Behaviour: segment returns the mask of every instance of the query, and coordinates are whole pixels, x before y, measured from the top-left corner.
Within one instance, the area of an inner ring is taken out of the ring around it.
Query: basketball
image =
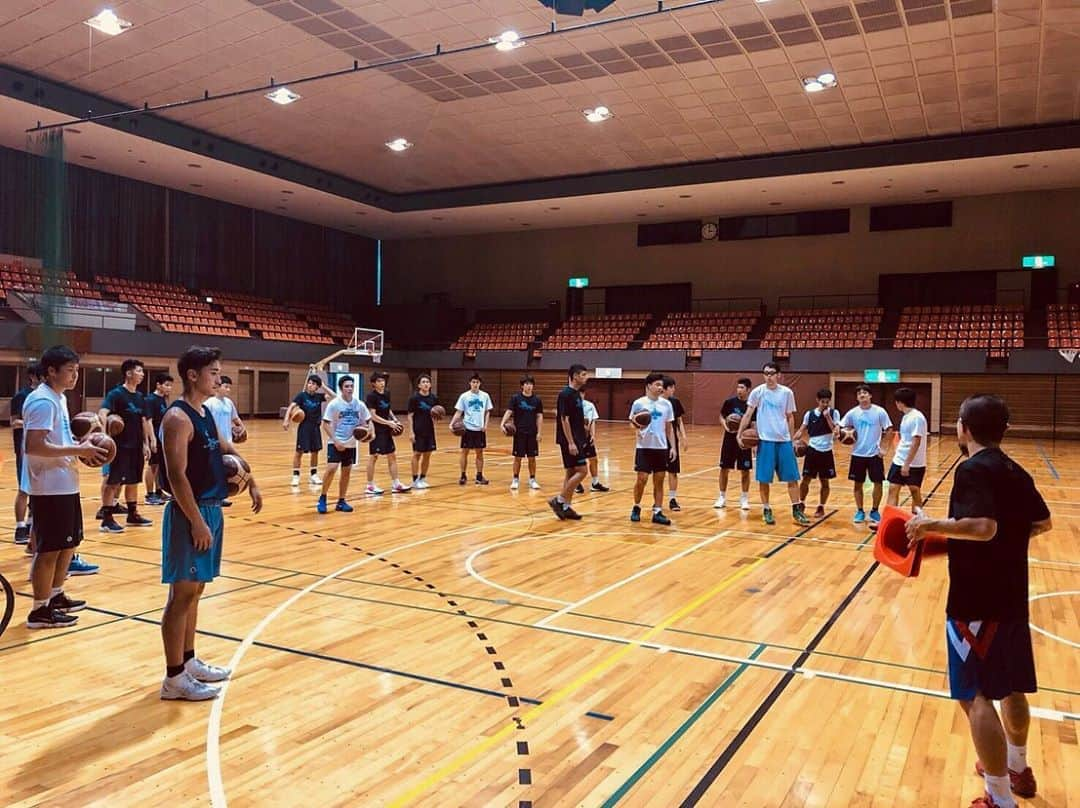
[[[463,420],[458,418],[455,418],[450,421],[449,427],[452,434],[459,437],[465,434],[466,430]]]
[[[512,436],[516,434],[516,427],[513,421],[509,421],[501,427],[504,434],[508,436]]]
[[[122,417],[111,413],[107,418],[106,423],[106,430],[109,436],[116,437],[120,435],[124,429],[124,421]]]
[[[395,421],[391,429],[394,435],[401,435],[404,431],[404,425],[399,422]]]
[[[794,442],[793,446],[796,457],[803,457],[807,454],[808,444],[804,440],[799,440]]]
[[[370,442],[374,437],[375,432],[373,426],[369,424],[367,425],[359,425],[353,430],[353,435],[356,440],[362,443]]]
[[[115,459],[117,448],[115,441],[110,437],[101,432],[93,432],[88,436],[88,441],[94,445],[105,449],[108,453],[106,457],[100,461],[96,461],[79,456],[79,460],[86,465],[93,468],[97,468],[109,463]]]
[[[757,446],[759,442],[758,434],[756,429],[751,427],[744,430],[742,434],[743,447],[750,448]]]
[[[439,420],[446,416],[446,412],[445,408],[441,405],[436,405],[430,409],[430,413],[431,417],[435,420]]]
[[[651,423],[652,419],[652,415],[650,411],[644,410],[634,414],[631,419],[636,426],[640,428],[647,428]]]
[[[742,420],[742,415],[738,413],[730,413],[724,420],[725,429],[729,432],[733,433],[737,432]]]
[[[292,423],[298,424],[304,421],[306,416],[304,410],[297,408],[294,409],[290,418]]]
[[[234,496],[242,492],[246,489],[250,479],[250,467],[242,457],[232,454],[224,454],[222,458],[224,463],[229,496]]]
[[[236,444],[240,444],[247,441],[248,435],[246,428],[243,426],[238,426],[234,425],[232,429],[232,443]]]
[[[846,446],[854,445],[857,439],[857,431],[853,428],[843,428],[840,432],[839,442],[843,445],[848,445]]]
[[[101,421],[97,414],[89,411],[85,411],[77,414],[71,418],[70,425],[73,436],[77,439],[81,440],[88,434],[92,432],[103,432],[103,427]]]

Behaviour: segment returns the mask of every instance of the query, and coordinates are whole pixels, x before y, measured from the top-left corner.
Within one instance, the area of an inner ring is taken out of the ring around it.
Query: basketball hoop
[[[321,372],[329,362],[341,356],[369,356],[374,364],[381,364],[384,342],[384,332],[378,329],[354,328],[353,335],[344,347],[310,366],[313,372]]]
[[[1074,349],[1059,349],[1058,352],[1061,357],[1071,364],[1073,363],[1078,354],[1078,351]]]

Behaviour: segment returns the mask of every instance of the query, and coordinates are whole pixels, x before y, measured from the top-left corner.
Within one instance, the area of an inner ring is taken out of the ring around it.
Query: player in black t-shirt
[[[145,415],[149,419],[151,427],[149,438],[150,444],[150,457],[144,477],[146,489],[145,502],[149,505],[165,505],[166,499],[160,485],[160,471],[163,461],[160,443],[160,427],[168,405],[174,379],[167,373],[160,373],[155,376],[154,383],[155,391],[144,398],[146,410]]]
[[[993,395],[977,395],[964,400],[956,428],[961,451],[970,457],[956,468],[947,519],[932,519],[920,512],[907,523],[907,533],[912,546],[930,532],[948,536],[949,584],[946,627],[951,696],[959,701],[969,721],[973,741],[980,758],[976,768],[983,774],[988,796],[972,804],[990,808],[1014,808],[1011,792],[1030,798],[1036,793],[1035,779],[1025,757],[1030,714],[1025,694],[1036,692],[1037,685],[1028,617],[1028,547],[1030,538],[1052,529],[1050,514],[1030,475],[999,448],[1008,425],[1009,411],[1003,399]],[[993,702],[1000,699],[1004,729]]]
[[[541,488],[536,479],[536,458],[539,452],[540,435],[543,422],[543,405],[541,399],[534,394],[535,379],[530,375],[524,375],[520,381],[521,392],[512,395],[499,427],[504,428],[510,419],[513,419],[515,430],[512,449],[513,461],[513,475],[510,490],[518,490],[522,457],[528,459],[529,485],[533,491]]]
[[[560,493],[547,502],[559,520],[567,519],[576,520],[582,518],[571,506],[576,487],[584,480],[588,473],[588,451],[595,452],[586,427],[582,399],[580,391],[588,381],[588,371],[583,365],[575,364],[568,369],[568,384],[558,395],[556,413],[556,442],[560,445],[565,473],[564,483]]]
[[[739,469],[741,486],[740,505],[741,510],[749,510],[750,473],[753,464],[751,448],[745,449],[739,446],[736,435],[737,429],[733,431],[728,430],[726,424],[727,417],[732,414],[744,415],[749,408],[747,401],[753,385],[749,378],[744,377],[737,380],[736,395],[725,400],[721,409],[721,423],[725,428],[720,455],[719,496],[714,504],[714,508],[726,508],[726,495],[730,470]]]
[[[23,489],[22,479],[22,470],[24,447],[22,412],[23,405],[30,392],[37,387],[43,377],[39,364],[35,362],[26,368],[27,385],[16,392],[10,403],[10,421],[13,439],[16,477],[16,494],[14,506],[16,525],[14,540],[16,544],[28,545],[30,540],[30,527],[27,519],[30,497]]]
[[[370,411],[375,430],[375,437],[369,444],[369,458],[367,468],[367,484],[366,493],[370,495],[382,494],[383,490],[377,487],[374,482],[374,475],[377,456],[383,455],[387,458],[393,493],[403,493],[411,490],[411,485],[404,485],[399,479],[395,444],[393,438],[394,434],[399,434],[404,428],[396,418],[391,407],[390,396],[386,389],[389,376],[387,372],[375,371],[370,378],[373,389],[366,397],[365,403]]]
[[[437,449],[434,423],[431,412],[432,408],[439,404],[439,399],[432,391],[432,378],[427,374],[421,374],[417,379],[417,391],[409,398],[407,408],[412,447],[412,470],[413,486],[417,489],[425,489],[430,487],[426,480],[432,453]]]
[[[322,479],[318,476],[319,455],[323,447],[321,426],[323,405],[335,395],[334,391],[326,385],[322,377],[313,373],[306,379],[305,388],[296,395],[287,407],[282,425],[283,429],[287,431],[291,424],[294,413],[299,409],[304,415],[304,419],[298,425],[292,469],[291,488],[298,489],[300,482],[300,470],[303,454],[308,453],[310,465],[309,484],[313,486],[322,486]]]
[[[665,376],[663,380],[663,389],[661,395],[668,400],[672,406],[674,415],[673,431],[675,439],[675,447],[678,453],[674,460],[668,460],[667,477],[669,493],[669,509],[673,511],[682,510],[677,500],[678,475],[681,471],[681,457],[686,448],[687,440],[683,418],[686,412],[684,407],[675,395],[677,382],[672,376]]]
[[[130,358],[123,361],[120,369],[123,382],[110,390],[102,403],[99,415],[102,423],[107,425],[109,414],[120,416],[124,422],[123,430],[116,439],[117,454],[109,466],[109,474],[103,492],[103,504],[97,516],[101,521],[100,531],[108,533],[123,532],[124,528],[116,522],[114,516],[121,487],[124,488],[127,517],[125,524],[129,527],[149,527],[154,523],[137,513],[137,488],[142,481],[144,465],[150,458],[150,422],[146,415],[146,405],[139,389],[145,376],[145,369],[142,360]]]

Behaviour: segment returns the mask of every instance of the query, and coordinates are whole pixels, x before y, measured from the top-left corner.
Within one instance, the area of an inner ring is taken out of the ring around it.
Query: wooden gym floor
[[[199,656],[236,667],[235,678],[214,704],[160,702],[157,693],[163,667],[157,623],[166,589],[159,584],[159,527],[104,537],[89,519],[97,507],[99,475],[84,469],[85,557],[103,567],[100,575],[69,580],[70,594],[90,601],[75,630],[33,633],[25,628],[28,562],[12,542],[10,436],[3,432],[0,569],[19,591],[15,620],[0,641],[0,804],[24,806],[270,805],[371,806],[965,806],[982,791],[965,721],[945,695],[945,560],[931,559],[918,579],[903,580],[873,563],[870,533],[853,526],[850,484],[837,480],[826,518],[800,531],[789,521],[784,490],[774,491],[778,525],[762,525],[755,484],[750,514],[712,509],[720,428],[693,427],[672,528],[630,523],[633,437],[623,424],[604,424],[599,436],[602,476],[612,493],[580,497],[581,523],[557,522],[545,504],[562,472],[546,428],[537,491],[509,492],[509,439],[494,437],[487,470],[491,487],[457,486],[457,453],[444,427],[427,491],[364,499],[362,473],[353,475],[353,514],[316,515],[306,480],[297,494],[287,484],[293,437],[273,422],[254,422],[246,451],[263,487],[266,509],[254,517],[242,496],[227,515],[224,575],[207,589],[200,616]],[[1029,751],[1041,791],[1030,806],[1080,806],[1080,555],[1077,444],[1016,441],[1006,447],[1035,477],[1053,512],[1056,529],[1031,543],[1031,596],[1039,681]],[[926,488],[931,512],[944,512],[958,453],[952,437],[932,442]]]

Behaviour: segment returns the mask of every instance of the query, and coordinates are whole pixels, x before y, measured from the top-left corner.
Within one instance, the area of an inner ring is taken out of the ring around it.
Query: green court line
[[[708,710],[731,686],[750,665],[742,663],[730,674],[721,683],[702,703],[630,776],[612,795],[601,804],[601,808],[610,808],[618,803],[640,780]],[[755,659],[766,650],[766,645],[762,644],[757,646],[748,658]]]

